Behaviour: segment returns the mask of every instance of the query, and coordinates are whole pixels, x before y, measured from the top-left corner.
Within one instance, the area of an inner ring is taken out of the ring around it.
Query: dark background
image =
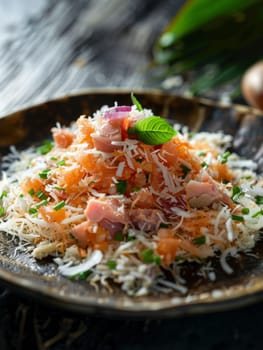
[[[130,89],[164,87],[163,81],[151,73],[151,51],[153,43],[162,29],[180,7],[183,1],[175,0],[42,0],[0,0],[0,116],[23,107],[65,94],[88,88],[122,87]],[[262,331],[261,319],[263,306],[259,304],[237,310],[220,312],[215,314],[190,316],[166,320],[124,320],[96,318],[96,315],[88,316],[74,315],[61,310],[54,310],[45,305],[40,305],[8,291],[3,287],[0,296],[0,350],[11,349],[36,349],[40,350],[79,349],[98,349],[102,350],[121,349],[130,350],[153,349],[198,349],[225,350],[262,349]]]

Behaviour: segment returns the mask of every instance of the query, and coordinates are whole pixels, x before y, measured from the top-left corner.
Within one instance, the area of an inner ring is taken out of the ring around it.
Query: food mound
[[[69,127],[56,126],[52,130],[53,140],[18,153],[13,146],[11,153],[2,160],[4,169],[0,186],[0,230],[20,238],[21,245],[25,246],[35,259],[52,256],[61,274],[73,279],[84,279],[94,285],[99,284],[111,289],[110,282],[116,282],[129,295],[143,295],[155,292],[165,293],[175,290],[186,293],[185,282],[180,275],[180,266],[187,261],[200,261],[203,265],[211,257],[218,256],[225,273],[231,273],[232,269],[226,258],[253,247],[263,225],[263,196],[262,179],[255,174],[256,164],[249,160],[244,160],[228,150],[232,137],[219,133],[189,133],[185,128],[173,127],[164,119],[153,115],[150,110],[143,109],[137,99],[132,95],[133,106],[104,106],[91,117],[82,116]],[[208,277],[212,280],[216,279],[216,272],[207,264]]]

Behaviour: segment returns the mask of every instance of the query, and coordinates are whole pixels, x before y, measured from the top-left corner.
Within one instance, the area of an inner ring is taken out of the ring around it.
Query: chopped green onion
[[[242,213],[245,215],[249,214],[250,211],[249,208],[242,208]]]
[[[227,163],[228,159],[231,154],[228,150],[227,152],[226,152],[223,154],[218,156],[218,158],[219,162],[223,164],[226,163]]]
[[[252,215],[252,218],[255,218],[261,215],[263,215],[263,210],[261,210]]]
[[[65,160],[60,160],[62,161],[58,161],[56,164],[58,167],[61,166],[67,165],[66,164]]]
[[[121,231],[114,234],[114,240],[117,241],[123,241],[124,240],[124,236],[122,232]]]
[[[65,191],[65,188],[58,186],[56,186],[52,187],[56,190],[63,191]]]
[[[131,95],[131,99],[133,103],[137,108],[138,111],[142,111],[143,109],[143,108],[141,104],[132,92]]]
[[[56,211],[57,211],[63,208],[65,205],[66,204],[65,201],[62,201],[60,202],[52,208]]]
[[[115,260],[108,260],[107,263],[107,265],[110,270],[114,270],[116,268],[117,264]]]
[[[48,177],[48,173],[52,170],[49,168],[44,169],[42,172],[39,173],[40,178],[45,179],[49,178]]]
[[[261,205],[263,204],[263,196],[257,195],[256,197],[255,195],[256,203],[256,204]]]
[[[183,172],[183,176],[182,176],[183,178],[184,180],[187,175],[192,169],[183,164],[181,164],[181,167]]]
[[[206,156],[206,152],[204,151],[200,151],[198,154],[198,156],[203,157],[201,156]]]
[[[5,211],[3,207],[0,207],[0,217],[2,217],[4,215]]]
[[[59,160],[55,157],[54,157],[49,158],[53,161],[56,161]]]
[[[87,270],[87,271],[82,272],[72,276],[67,277],[71,280],[77,279],[80,280],[85,280],[89,277],[92,272],[91,270]]]
[[[199,236],[201,237],[197,237],[192,240],[192,242],[196,245],[201,245],[206,243],[206,237],[204,236]]]
[[[4,199],[2,198],[7,197],[7,191],[3,191],[0,197],[0,199]]]
[[[45,198],[45,200],[43,200],[36,205],[36,208],[39,208],[43,206],[48,204],[48,202]]]
[[[244,217],[242,216],[233,214],[232,216],[231,216],[233,220],[237,221],[242,222],[244,221]]]
[[[234,202],[237,203],[238,198],[239,198],[242,193],[241,188],[238,186],[233,186],[232,192],[232,196],[231,197]]]
[[[118,180],[115,185],[116,187],[116,191],[120,194],[125,194],[127,187],[127,181],[125,180]]]
[[[204,161],[201,163],[201,166],[204,168],[208,168],[209,166],[209,164]]]
[[[24,196],[25,195],[21,193],[19,196],[19,198],[23,198]]]
[[[47,199],[47,195],[41,191],[38,191],[36,194],[37,198],[42,199],[40,200],[44,200]]]
[[[32,188],[27,192],[32,196],[36,193],[35,192],[33,188]]]
[[[138,187],[134,187],[133,189],[132,187],[132,192],[137,192],[142,188]]]
[[[160,265],[161,261],[161,257],[159,255],[155,255],[153,250],[151,249],[147,249],[141,253],[141,257],[142,259],[145,263],[157,263],[155,264]]]
[[[42,145],[37,148],[37,152],[43,155],[44,155],[50,152],[54,145],[54,143],[48,140],[47,140],[45,141],[44,141]]]
[[[129,242],[134,240],[137,238],[134,236],[128,236],[127,238],[127,242]]]
[[[143,159],[141,158],[136,158],[136,160],[135,158],[136,162],[141,163],[143,162]]]
[[[33,207],[29,208],[29,213],[32,214],[36,214],[37,213],[37,209]]]

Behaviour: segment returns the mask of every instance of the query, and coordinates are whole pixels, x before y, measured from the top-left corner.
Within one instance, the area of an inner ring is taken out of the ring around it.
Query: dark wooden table
[[[178,0],[26,0],[0,0],[0,116],[23,107],[65,94],[88,88],[122,87],[130,89],[163,87],[161,79],[153,75],[150,69],[152,46],[157,36],[170,18],[174,15],[183,2]],[[262,349],[261,320],[263,305],[256,305],[240,310],[208,315],[200,315],[168,320],[114,320],[75,315],[34,303],[9,292],[2,288],[0,295],[0,349],[36,349],[40,350],[51,349],[98,349],[102,350],[121,349],[127,350],[182,349],[209,349],[214,350],[241,349]]]

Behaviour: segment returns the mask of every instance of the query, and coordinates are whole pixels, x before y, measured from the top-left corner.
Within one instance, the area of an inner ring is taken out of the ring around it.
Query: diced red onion
[[[116,119],[121,119],[127,117],[129,112],[131,111],[131,106],[119,106],[115,107],[106,111],[104,114],[104,118],[107,119],[111,119],[109,120]]]

